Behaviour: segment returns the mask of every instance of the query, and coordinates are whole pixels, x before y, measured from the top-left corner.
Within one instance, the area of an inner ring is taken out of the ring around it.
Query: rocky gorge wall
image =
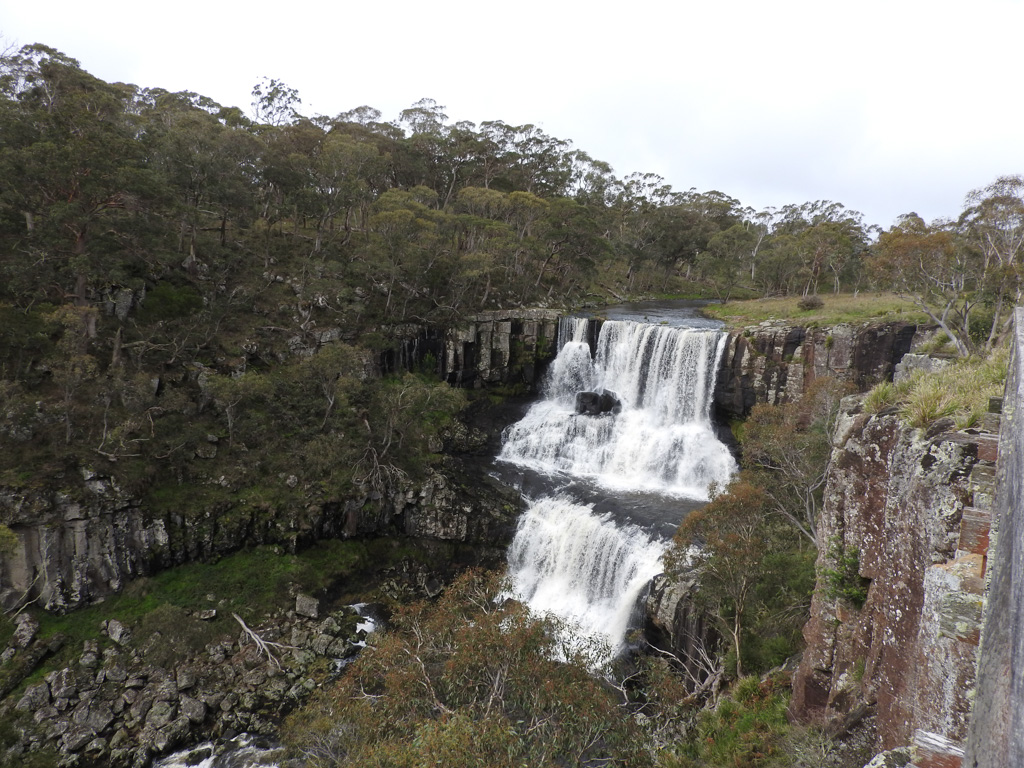
[[[7,608],[24,599],[36,599],[51,610],[65,610],[119,589],[126,581],[179,563],[207,558],[255,543],[283,543],[292,547],[315,538],[388,532],[452,540],[484,542],[505,540],[510,525],[508,517],[479,511],[507,505],[478,501],[460,504],[452,487],[440,473],[418,488],[404,489],[393,498],[311,499],[303,508],[279,511],[226,504],[224,509],[196,513],[186,501],[181,509],[155,510],[121,489],[112,472],[84,467],[58,481],[0,488],[0,518],[7,522],[17,537],[14,549],[0,558],[0,605]],[[777,403],[796,396],[817,376],[832,375],[862,384],[891,376],[893,367],[912,342],[916,327],[902,324],[862,327],[803,328],[774,322],[730,333],[723,358],[715,397],[719,412],[743,417],[756,402]],[[381,356],[380,371],[415,370],[435,373],[453,385],[469,387],[506,386],[522,392],[535,392],[555,351],[559,312],[552,310],[530,309],[483,313],[446,330],[410,326],[398,348]],[[340,335],[340,330],[320,340],[325,343]]]
[[[837,731],[863,715],[876,714],[876,748],[881,751],[914,743],[917,747],[916,765],[925,768],[953,765],[962,753],[972,702],[986,571],[989,525],[993,497],[998,425],[990,418],[987,430],[956,431],[947,419],[925,431],[904,426],[895,415],[863,413],[859,397],[844,399],[844,414],[834,439],[834,450],[818,531],[818,585],[804,632],[807,646],[794,681],[793,713],[801,719],[831,722]],[[856,575],[840,585],[843,558],[856,558]],[[853,588],[845,596],[838,587]],[[861,599],[851,599],[859,587]]]
[[[303,504],[285,508],[241,503],[228,478],[222,478],[226,500],[211,505],[184,493],[178,506],[154,508],[144,499],[123,491],[113,471],[81,467],[60,477],[34,478],[20,487],[0,487],[0,518],[16,536],[10,551],[0,554],[0,607],[8,610],[29,599],[50,610],[65,611],[121,589],[127,581],[175,565],[222,555],[245,546],[267,543],[282,544],[291,549],[320,538],[389,534],[462,542],[500,549],[510,540],[520,503],[519,496],[453,461],[421,483],[399,489],[388,499],[373,493],[336,500],[311,491]],[[456,328],[438,331],[414,329],[396,351],[383,355],[381,371],[430,369],[455,385],[475,387],[505,385],[532,392],[554,347],[558,314],[544,309],[480,314]],[[445,449],[457,452],[478,450],[484,438],[461,431]],[[468,470],[474,476],[463,483],[457,475]]]
[[[176,565],[223,555],[241,548],[261,544],[282,544],[290,550],[318,539],[389,534],[474,544],[484,548],[500,549],[511,539],[520,502],[518,495],[492,482],[456,483],[454,477],[435,471],[424,483],[396,492],[391,498],[311,499],[304,508],[270,509],[239,503],[212,510],[182,509],[155,513],[142,502],[119,491],[115,479],[88,473],[74,497],[65,491],[27,492],[0,488],[0,505],[17,542],[0,561],[0,602],[7,611],[29,599],[48,610],[63,612],[121,589],[127,581]]]
[[[777,404],[797,399],[815,379],[827,376],[849,383],[859,391],[864,391],[880,381],[891,380],[896,366],[924,334],[917,325],[899,322],[858,325],[843,324],[826,327],[804,327],[788,321],[765,321],[759,325],[731,332],[721,360],[715,402],[718,413],[727,418],[744,418],[756,403]]]

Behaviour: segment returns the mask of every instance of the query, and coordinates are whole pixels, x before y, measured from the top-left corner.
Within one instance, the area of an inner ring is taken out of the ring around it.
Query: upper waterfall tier
[[[711,484],[725,485],[735,470],[735,463],[727,448],[717,438],[710,423],[710,410],[719,360],[726,336],[715,330],[672,327],[627,321],[607,321],[602,324],[593,357],[588,340],[590,320],[571,318],[560,324],[560,351],[550,370],[545,400],[534,405],[522,420],[508,429],[499,459],[539,470],[590,478],[606,487],[622,490],[649,491],[705,499]],[[621,403],[621,412],[594,416],[576,414],[576,396],[580,391],[612,391]]]

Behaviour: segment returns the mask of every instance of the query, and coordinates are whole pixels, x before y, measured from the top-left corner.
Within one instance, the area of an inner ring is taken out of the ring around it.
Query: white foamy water
[[[618,525],[607,516],[596,515],[590,505],[579,504],[562,495],[534,501],[520,520],[519,527],[508,554],[509,572],[513,575],[515,595],[537,613],[554,615],[569,625],[570,631],[599,645],[613,655],[618,651],[629,626],[634,604],[647,583],[661,571],[660,559],[665,545],[650,537],[639,527]]]
[[[727,447],[718,440],[709,417],[717,371],[726,336],[720,331],[611,320],[602,323],[593,358],[588,342],[589,320],[570,318],[560,323],[559,354],[551,366],[544,399],[532,406],[523,419],[506,430],[499,460],[541,472],[587,479],[610,492],[639,492],[707,501],[710,484],[726,485],[737,466]],[[507,558],[515,594],[536,612],[554,615],[589,642],[603,644],[613,655],[621,649],[637,600],[647,583],[660,572],[665,543],[636,526],[621,524],[564,494],[535,500],[521,518]],[[622,405],[616,412],[588,416],[575,413],[576,394],[582,391],[612,391]]]
[[[248,734],[241,734],[234,739],[220,743],[208,742],[173,754],[155,762],[152,768],[280,768],[279,761],[284,758],[285,750],[280,747],[259,744],[256,739]]]
[[[587,319],[562,324],[564,343],[550,370],[545,399],[532,407],[523,419],[507,430],[499,459],[546,473],[559,472],[592,480],[612,490],[651,492],[706,500],[710,483],[725,485],[737,467],[726,446],[717,439],[709,417],[718,364],[726,336],[720,331],[679,328],[624,321],[606,321],[601,327],[595,360],[585,340]],[[622,403],[621,413],[595,416],[575,414],[575,401],[578,391],[612,391]]]

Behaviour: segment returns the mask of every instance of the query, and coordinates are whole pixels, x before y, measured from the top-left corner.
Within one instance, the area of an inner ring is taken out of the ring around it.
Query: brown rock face
[[[840,719],[856,707],[876,707],[879,750],[909,744],[918,730],[961,744],[965,737],[975,673],[985,560],[976,550],[986,537],[985,511],[974,508],[991,497],[991,466],[986,448],[990,436],[943,432],[941,424],[927,433],[905,427],[893,416],[875,416],[859,413],[858,398],[850,398],[838,433],[819,529],[818,585],[804,634],[808,645],[794,682],[793,714],[804,719]],[[866,580],[866,597],[860,606],[836,596],[834,573],[841,571],[837,561],[842,554],[859,556],[859,576]]]

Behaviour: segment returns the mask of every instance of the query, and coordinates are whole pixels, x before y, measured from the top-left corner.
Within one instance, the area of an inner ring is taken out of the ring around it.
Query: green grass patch
[[[81,654],[84,641],[110,642],[101,636],[101,621],[116,618],[132,631],[134,644],[143,648],[149,664],[166,665],[188,653],[199,651],[219,638],[236,635],[239,627],[231,615],[234,611],[251,624],[273,613],[293,608],[295,590],[313,594],[331,593],[335,604],[375,598],[372,575],[407,558],[424,563],[437,556],[410,544],[386,539],[367,540],[324,540],[298,554],[288,554],[276,547],[264,546],[228,555],[214,563],[192,563],[169,569],[153,576],[130,581],[121,593],[106,597],[102,602],[61,615],[36,611],[42,638],[62,633],[68,638],[63,650],[36,670],[22,686],[37,682],[49,671],[69,665]],[[201,621],[192,615],[193,611],[215,608],[218,616],[212,621]],[[14,625],[0,624],[0,633],[12,631]]]
[[[739,328],[770,320],[791,320],[806,325],[828,326],[842,324],[858,324],[877,321],[904,321],[912,323],[926,323],[929,319],[909,301],[889,293],[860,293],[855,295],[849,294],[822,295],[822,306],[818,308],[800,309],[801,296],[779,298],[733,301],[718,305],[710,305],[702,310],[707,314],[723,321],[731,328]]]

